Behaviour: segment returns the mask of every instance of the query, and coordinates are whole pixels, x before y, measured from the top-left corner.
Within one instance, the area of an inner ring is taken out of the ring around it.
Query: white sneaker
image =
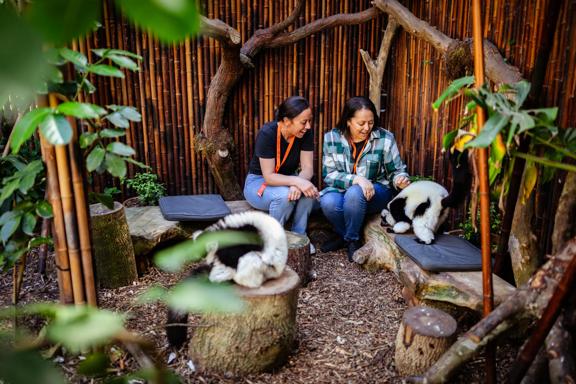
[[[310,242],[310,253],[311,255],[316,254],[316,249],[314,245],[312,245],[314,244]]]

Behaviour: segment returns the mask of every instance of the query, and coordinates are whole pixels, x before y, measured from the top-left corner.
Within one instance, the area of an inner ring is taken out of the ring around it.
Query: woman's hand
[[[291,186],[289,187],[288,200],[291,201],[295,201],[299,199],[301,197],[302,193],[296,186]]]
[[[362,176],[356,176],[353,182],[353,184],[358,184],[361,188],[366,199],[368,201],[372,199],[375,193],[374,187],[373,183],[369,180]]]
[[[411,183],[408,177],[404,176],[400,176],[395,180],[395,184],[397,188],[402,189],[406,188]]]
[[[294,187],[300,190],[303,195],[310,198],[318,198],[319,194],[318,190],[314,185],[313,183],[306,179],[299,177],[295,185],[291,187],[291,189]]]

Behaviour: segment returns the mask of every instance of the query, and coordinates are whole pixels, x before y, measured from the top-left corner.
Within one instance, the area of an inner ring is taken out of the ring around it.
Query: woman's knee
[[[353,185],[346,191],[344,199],[345,201],[344,205],[348,206],[349,205],[353,205],[364,204],[366,203],[366,199],[363,192],[361,187],[358,185]]]
[[[332,212],[337,210],[341,210],[342,200],[341,193],[331,192],[321,196],[320,201],[320,205],[322,210],[325,214],[328,212]]]

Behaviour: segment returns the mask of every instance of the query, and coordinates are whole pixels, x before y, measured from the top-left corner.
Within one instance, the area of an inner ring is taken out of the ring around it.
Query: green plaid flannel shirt
[[[405,165],[401,159],[397,145],[393,134],[382,128],[374,128],[370,135],[369,140],[360,156],[355,175],[353,171],[354,163],[352,159],[351,147],[347,140],[336,128],[324,134],[322,165],[322,173],[326,188],[322,189],[321,194],[335,191],[342,192],[351,186],[356,175],[364,176],[373,182],[378,182],[384,185],[394,184],[395,179],[401,175],[408,176]]]

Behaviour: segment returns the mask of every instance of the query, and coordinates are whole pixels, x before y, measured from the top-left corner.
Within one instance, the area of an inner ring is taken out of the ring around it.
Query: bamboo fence
[[[132,28],[111,4],[106,2],[102,18],[103,27],[80,42],[80,49],[87,54],[93,48],[110,47],[132,51],[144,56],[140,73],[127,74],[127,79],[91,78],[99,90],[89,100],[99,104],[133,105],[143,113],[142,123],[132,125],[126,140],[137,150],[137,159],[151,166],[167,186],[168,194],[192,194],[217,192],[205,160],[197,150],[194,140],[201,130],[207,91],[220,62],[221,44],[212,38],[197,37],[175,46],[165,46],[146,33]],[[361,25],[333,28],[316,34],[289,46],[263,51],[255,59],[256,68],[247,72],[234,89],[228,101],[224,124],[231,132],[236,145],[235,164],[239,181],[245,177],[259,126],[273,118],[274,108],[287,96],[299,94],[308,98],[313,108],[316,150],[315,172],[321,174],[320,157],[323,133],[335,126],[345,99],[355,95],[367,95],[368,77],[358,50],[363,49],[376,56],[386,24],[386,15]],[[442,135],[457,126],[462,104],[457,101],[437,112],[432,111],[431,104],[449,83],[442,58],[429,44],[401,30],[392,46],[383,84],[381,125],[394,133],[411,174],[431,176],[440,181],[446,180],[448,165],[440,151]],[[517,66],[527,79],[533,68],[544,22],[544,10],[550,0],[509,1],[487,0],[483,17],[484,35],[496,45],[511,64]],[[564,3],[544,87],[544,105],[560,107],[559,126],[576,126],[576,110],[573,106],[576,89],[576,76],[572,70],[576,65],[576,11],[569,1]],[[295,6],[295,0],[206,0],[201,3],[202,13],[210,18],[219,18],[238,30],[244,42],[259,28],[266,27],[285,18]],[[470,2],[408,0],[403,2],[414,14],[453,38],[465,39],[471,36]],[[370,7],[370,0],[306,1],[305,8],[291,30],[316,19],[340,13],[354,13]],[[96,189],[111,184],[110,180],[96,178]],[[130,167],[129,176],[138,170]]]

